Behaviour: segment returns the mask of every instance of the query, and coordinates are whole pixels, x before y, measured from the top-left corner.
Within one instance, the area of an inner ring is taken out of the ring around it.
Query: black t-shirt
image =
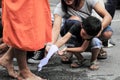
[[[72,35],[76,37],[76,45],[81,45],[82,44],[84,40],[82,38],[80,34],[81,28],[82,30],[81,25],[82,23],[80,21],[74,20],[67,20],[67,22],[66,26],[64,26],[66,30],[66,32],[70,32]]]

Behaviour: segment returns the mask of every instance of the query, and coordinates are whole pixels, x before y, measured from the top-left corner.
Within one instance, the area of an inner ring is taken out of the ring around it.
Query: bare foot
[[[24,78],[19,74],[17,78],[17,80],[24,80]]]
[[[93,70],[98,70],[99,69],[99,65],[98,65],[97,61],[95,61],[91,62],[91,64],[90,69]]]
[[[48,80],[46,79],[41,78],[39,77],[35,77],[37,78],[32,78],[22,79],[25,80]]]
[[[0,59],[0,65],[7,69],[9,76],[13,78],[17,78],[17,72],[14,71],[13,63],[7,60],[5,60],[1,58]]]
[[[7,46],[7,44],[6,43],[2,43],[1,45],[0,43],[0,49],[6,48]]]
[[[38,76],[37,76],[31,72],[26,72],[28,73],[25,73],[21,74],[23,73],[19,74],[18,79],[19,80],[46,80],[48,79],[44,79]]]

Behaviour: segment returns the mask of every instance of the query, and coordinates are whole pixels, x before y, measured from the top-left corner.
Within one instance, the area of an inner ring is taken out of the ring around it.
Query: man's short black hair
[[[91,36],[95,36],[100,32],[101,28],[101,22],[98,18],[91,16],[87,17],[87,18],[83,20],[83,29],[85,29],[86,33]]]

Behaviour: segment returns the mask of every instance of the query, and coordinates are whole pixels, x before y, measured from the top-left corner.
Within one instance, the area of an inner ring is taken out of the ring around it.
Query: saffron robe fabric
[[[13,47],[21,49],[27,51],[33,51],[38,50],[44,47],[45,43],[52,41],[51,40],[51,31],[52,27],[51,16],[50,7],[48,1],[49,0],[3,0],[2,5],[2,14],[3,32],[3,38],[4,42]]]

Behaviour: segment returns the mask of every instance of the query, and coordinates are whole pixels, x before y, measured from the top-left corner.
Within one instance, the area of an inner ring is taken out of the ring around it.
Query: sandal
[[[107,59],[107,52],[102,49],[101,49],[99,54],[98,55],[97,59]]]
[[[96,59],[95,61],[91,62],[91,64],[89,68],[91,69],[89,70],[98,70],[99,68],[97,61]]]
[[[84,59],[82,60],[81,60],[74,62],[69,66],[72,68],[78,68],[82,66],[86,63],[88,63],[86,61],[88,60]]]
[[[66,64],[71,64],[72,63],[72,59],[70,58],[72,58],[72,54],[68,53],[69,52],[64,52],[63,55],[59,55],[61,58],[61,63]]]

